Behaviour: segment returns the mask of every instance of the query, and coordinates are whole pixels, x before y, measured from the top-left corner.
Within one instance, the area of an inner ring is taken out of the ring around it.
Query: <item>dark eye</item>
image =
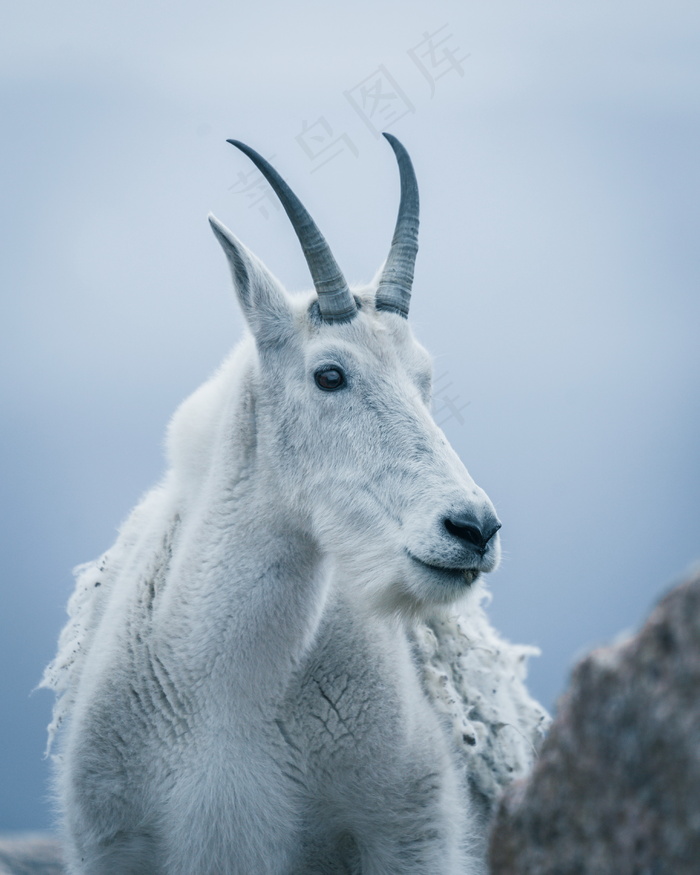
[[[328,391],[336,390],[345,385],[345,377],[342,371],[337,368],[327,368],[315,372],[315,382],[319,388]]]

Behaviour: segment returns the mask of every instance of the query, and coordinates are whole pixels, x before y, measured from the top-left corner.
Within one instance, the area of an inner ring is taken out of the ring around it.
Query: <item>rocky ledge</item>
[[[578,664],[530,776],[512,785],[502,798],[491,837],[491,875],[687,875],[700,873],[700,569],[661,600],[639,633],[613,645],[595,650]]]

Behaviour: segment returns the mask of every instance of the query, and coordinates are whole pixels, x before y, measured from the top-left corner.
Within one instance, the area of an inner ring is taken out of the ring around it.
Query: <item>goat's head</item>
[[[256,152],[237,141],[230,141],[249,156],[274,188],[298,235],[316,287],[312,296],[291,298],[263,264],[212,216],[211,225],[228,258],[241,306],[255,341],[257,356],[251,379],[255,402],[256,444],[260,467],[286,519],[303,529],[336,563],[340,573],[365,583],[390,607],[418,611],[421,605],[451,602],[467,591],[481,573],[493,570],[499,561],[498,520],[487,495],[475,484],[431,416],[431,362],[424,348],[415,340],[407,320],[418,234],[418,189],[409,154],[395,138],[385,134],[397,157],[401,180],[401,200],[394,238],[384,270],[371,288],[350,291],[328,245],[305,208],[273,168]]]

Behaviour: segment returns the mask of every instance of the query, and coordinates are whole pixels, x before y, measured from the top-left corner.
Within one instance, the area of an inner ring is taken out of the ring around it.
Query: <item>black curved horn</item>
[[[401,189],[399,210],[390,252],[377,288],[376,305],[377,310],[389,310],[407,319],[414,273],[414,268],[418,247],[419,211],[419,198],[417,180],[411,160],[406,150],[399,140],[389,133],[383,133],[395,153],[399,168]]]
[[[276,193],[290,220],[301,245],[317,292],[321,315],[325,322],[351,321],[356,314],[357,308],[347,283],[333,255],[327,242],[308,212],[288,185],[271,165],[253,149],[240,141],[229,139],[227,141],[243,152],[250,158],[267,180]]]

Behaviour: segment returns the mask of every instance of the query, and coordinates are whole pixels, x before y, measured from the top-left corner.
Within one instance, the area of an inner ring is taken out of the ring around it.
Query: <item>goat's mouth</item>
[[[410,552],[406,551],[411,560],[423,568],[428,570],[436,575],[440,575],[444,582],[448,581],[454,584],[459,584],[471,586],[480,575],[482,569],[476,568],[457,568],[439,565],[427,562],[419,558]]]

